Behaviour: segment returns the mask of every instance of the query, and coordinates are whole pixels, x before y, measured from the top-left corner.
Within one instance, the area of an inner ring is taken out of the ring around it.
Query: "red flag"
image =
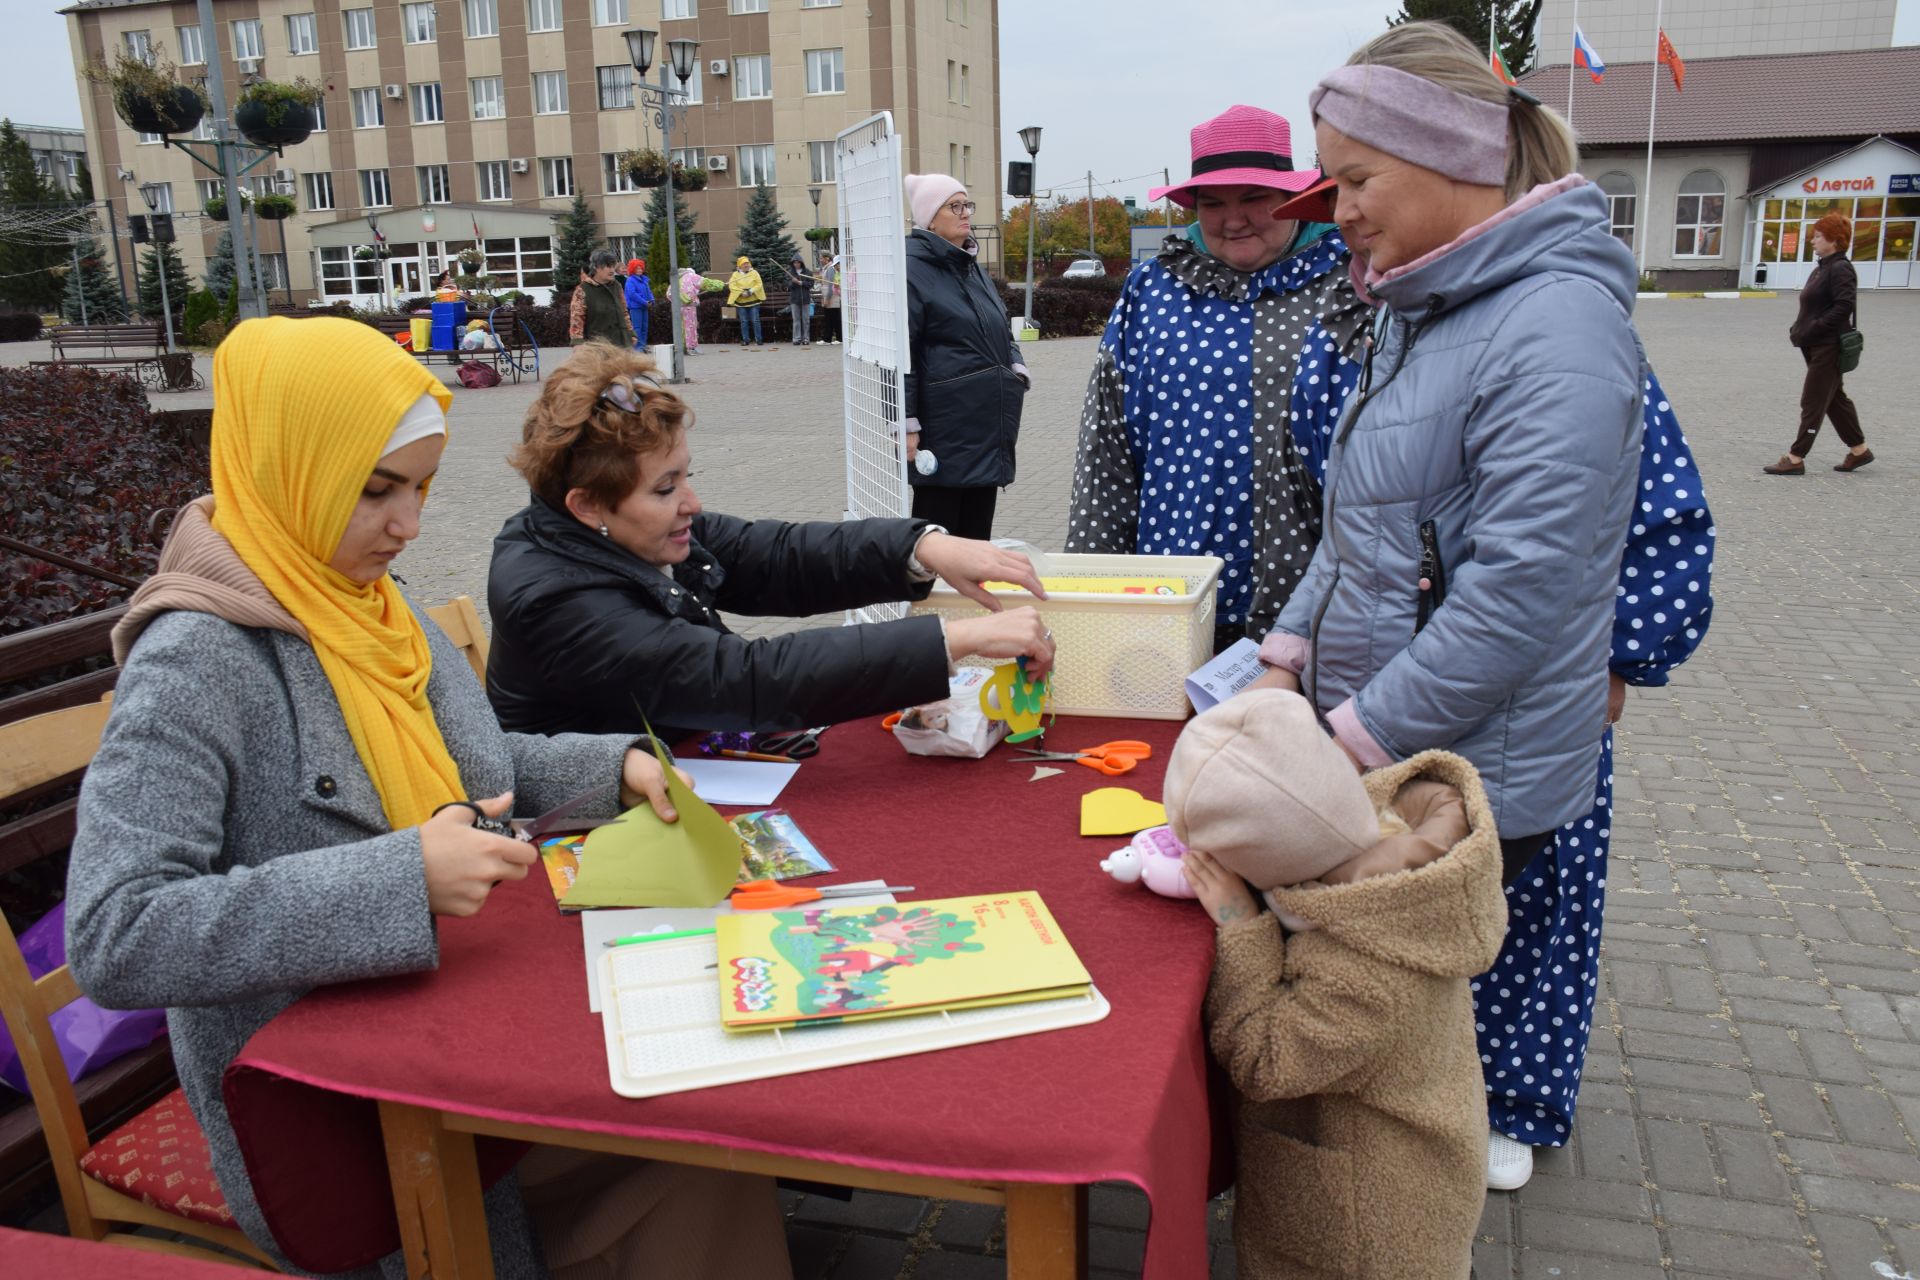
[[[1658,43],[1657,63],[1665,64],[1669,67],[1676,91],[1683,91],[1686,67],[1684,62],[1663,30],[1659,30]]]
[[[470,214],[475,237],[476,248],[484,248],[484,241],[479,227],[477,221],[477,215]]]

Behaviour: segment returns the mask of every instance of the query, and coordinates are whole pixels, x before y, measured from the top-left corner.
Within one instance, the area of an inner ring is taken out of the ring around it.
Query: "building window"
[[[433,44],[437,38],[436,10],[433,2],[403,4],[402,10],[404,41],[410,44]]]
[[[971,98],[970,87],[970,66],[963,63],[960,67],[959,102],[963,105],[970,105]]]
[[[262,253],[257,254],[261,269],[262,284],[268,290],[289,288],[286,255],[282,253]]]
[[[565,114],[568,110],[568,97],[565,73],[560,71],[534,73],[533,79],[535,114]]]
[[[476,165],[478,198],[483,201],[505,201],[511,199],[509,164],[505,161],[482,161]]]
[[[327,128],[326,107],[324,98],[314,102],[311,108],[314,121],[313,132],[325,132]],[[207,117],[203,117],[203,121],[207,121]]]
[[[1725,183],[1715,172],[1702,169],[1690,173],[1681,182],[1676,203],[1674,246],[1675,257],[1720,257],[1724,219]]]
[[[391,206],[391,194],[388,171],[384,168],[359,170],[360,193],[362,206],[366,208],[382,208]]]
[[[204,65],[205,59],[201,28],[197,24],[190,26],[176,27],[176,41],[180,65]]]
[[[259,60],[264,58],[264,44],[261,20],[256,19],[234,20],[231,24],[233,55],[236,61],[247,60]]]
[[[802,0],[801,8],[840,7],[842,0]]]
[[[840,48],[805,51],[807,94],[836,94],[845,92],[844,51]]]
[[[150,184],[155,200],[152,212],[170,214],[174,212],[172,192],[172,183],[164,183]],[[142,196],[149,194],[148,189],[143,187]]]
[[[767,185],[772,186],[776,184],[775,163],[775,150],[772,145],[740,146],[738,152],[739,181],[741,186]]]
[[[704,169],[707,154],[704,148],[676,148],[669,152],[670,163],[679,165],[684,169]]]
[[[498,76],[476,78],[470,81],[471,117],[476,120],[501,119],[505,117],[503,78]]]
[[[157,133],[148,133],[143,132],[135,134],[139,145],[159,145],[165,141],[165,135]]]
[[[376,48],[375,12],[371,7],[344,10],[343,14],[345,26],[345,47],[349,50],[363,50]]]
[[[691,76],[682,84],[672,73],[669,66],[669,83],[677,89],[684,90],[686,97],[682,100],[689,104],[698,104],[702,102],[702,76],[703,66],[700,58],[695,58]]]
[[[808,142],[809,154],[809,182],[813,184],[822,184],[831,183],[835,180],[834,161],[834,150],[835,144],[831,141]]]
[[[765,99],[771,97],[770,82],[770,55],[739,56],[734,59],[734,100]]]
[[[320,248],[317,252],[319,267],[317,275],[322,296],[343,298],[382,293],[381,264],[376,260],[359,260],[350,246]]]
[[[350,95],[353,109],[354,127],[358,129],[382,127],[384,123],[384,110],[380,87],[350,89]]]
[[[153,64],[153,55],[149,31],[143,30],[123,32],[123,40],[128,56],[149,65]]]
[[[593,0],[593,26],[625,26],[628,21],[628,7],[627,0]]]
[[[451,201],[449,166],[441,164],[417,167],[417,177],[420,202],[424,204],[445,204]]]
[[[313,13],[288,15],[286,20],[289,55],[308,55],[317,54],[317,38],[316,19]]]
[[[195,185],[198,202],[204,207],[211,200],[221,197],[224,183],[221,179],[204,179],[196,181]]]
[[[661,0],[661,20],[693,19],[696,15],[696,0]]]
[[[963,26],[968,25],[968,0],[947,0],[947,19]]]
[[[611,66],[597,67],[598,105],[601,110],[631,108],[633,104],[633,68],[629,63]]]
[[[951,176],[959,177],[960,161],[960,148],[958,143],[949,143],[949,157],[946,171]]]
[[[528,31],[533,32],[560,31],[562,26],[561,0],[528,0]]]
[[[565,197],[575,194],[572,159],[568,157],[547,157],[540,160],[542,195],[546,197]]]
[[[471,39],[478,38],[498,37],[499,32],[497,0],[466,0],[464,5],[466,36]]]
[[[1615,171],[1601,175],[1596,184],[1609,203],[1609,231],[1631,250],[1633,246],[1636,206],[1635,188],[1632,177],[1622,172]]]
[[[961,149],[960,166],[954,175],[960,178],[963,185],[970,186],[972,182],[971,173],[971,145],[963,145]]]
[[[947,97],[949,102],[958,102],[958,63],[949,59],[946,63],[947,87]]]
[[[214,127],[214,120],[210,112],[204,115],[188,136],[192,139],[198,141],[213,141],[217,139]]]
[[[637,192],[641,189],[633,180],[627,168],[618,162],[618,153],[603,153],[603,188],[607,194],[624,194]]]
[[[331,210],[335,207],[333,185],[330,173],[323,172],[306,174],[306,195],[309,209],[314,211]]]
[[[768,0],[729,0],[728,9],[729,14],[740,14],[763,13],[768,11]]]
[[[410,89],[413,123],[418,124],[443,123],[445,119],[441,85],[437,82],[411,85]]]

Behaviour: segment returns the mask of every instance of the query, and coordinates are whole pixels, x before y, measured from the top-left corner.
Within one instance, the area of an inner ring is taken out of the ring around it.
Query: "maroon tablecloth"
[[[263,1211],[290,1258],[317,1271],[356,1265],[398,1245],[373,1099],[392,1100],[508,1121],[831,1160],[863,1167],[939,1177],[1067,1183],[1122,1179],[1144,1188],[1153,1207],[1145,1260],[1149,1277],[1204,1274],[1210,1163],[1225,1155],[1211,1113],[1201,1010],[1213,952],[1212,928],[1200,908],[1110,880],[1096,862],[1123,840],[1078,836],[1080,795],[1114,780],[1079,765],[1037,783],[1004,745],[983,762],[909,757],[871,720],[835,727],[779,800],[847,879],[881,876],[917,887],[913,899],[1038,888],[1114,1010],[1097,1024],[1003,1041],[644,1100],[623,1099],[610,1090],[600,1017],[587,1011],[578,919],[559,915],[541,878],[504,885],[475,919],[441,921],[441,967],[434,974],[325,988],[296,1003],[257,1034],[228,1071],[224,1089]],[[1135,736],[1155,744],[1154,757],[1121,781],[1158,800],[1175,722],[1061,719],[1047,734],[1050,743],[1070,747]],[[503,1169],[518,1152],[503,1143],[482,1150],[483,1171]]]
[[[238,1274],[230,1265],[162,1254],[134,1248],[0,1227],[0,1275],[26,1280],[230,1280]]]

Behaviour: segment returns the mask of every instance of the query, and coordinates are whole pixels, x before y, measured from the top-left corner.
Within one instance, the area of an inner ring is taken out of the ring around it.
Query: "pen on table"
[[[718,756],[731,759],[789,764],[799,763],[788,756],[739,750],[726,749],[715,752]]]
[[[710,927],[640,935],[632,935],[604,941],[603,947],[608,948],[700,936],[712,936],[716,930]]]

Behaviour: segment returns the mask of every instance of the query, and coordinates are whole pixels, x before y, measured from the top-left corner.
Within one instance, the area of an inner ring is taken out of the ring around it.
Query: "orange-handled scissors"
[[[776,910],[823,899],[839,897],[912,892],[914,887],[889,885],[871,886],[853,885],[812,888],[784,885],[769,878],[738,884],[729,897],[734,910]]]
[[[1152,745],[1140,740],[1118,740],[1068,752],[1023,751],[1012,757],[1021,760],[1048,760],[1073,761],[1097,770],[1109,776],[1117,776],[1132,770],[1139,760],[1151,758]]]

